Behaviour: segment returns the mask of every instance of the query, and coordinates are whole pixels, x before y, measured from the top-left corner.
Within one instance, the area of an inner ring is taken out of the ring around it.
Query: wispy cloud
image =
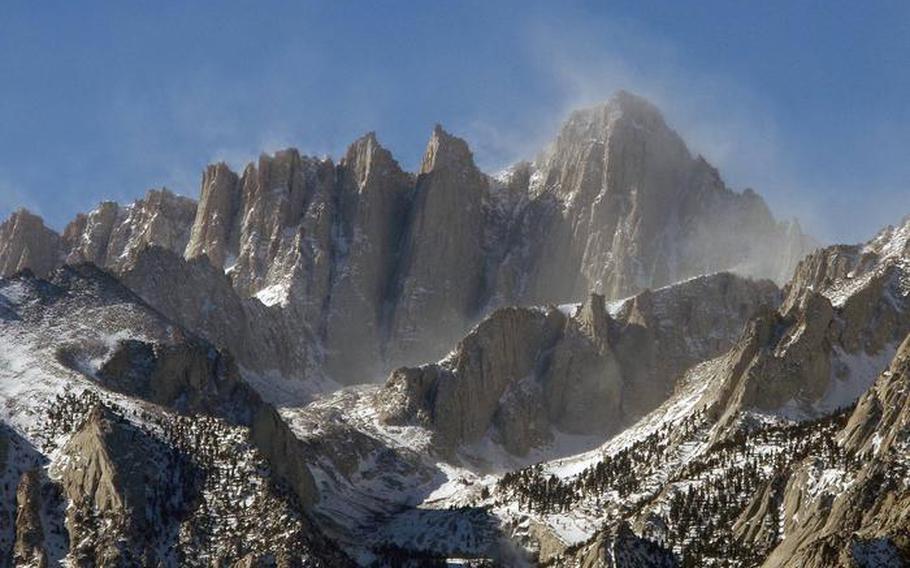
[[[529,25],[527,49],[543,80],[551,83],[553,104],[542,110],[534,122],[511,126],[478,120],[469,127],[480,153],[502,157],[496,168],[521,158],[530,158],[553,138],[560,123],[572,110],[601,102],[621,88],[648,98],[661,109],[669,124],[680,133],[693,153],[700,154],[718,168],[728,185],[740,191],[750,186],[763,195],[778,218],[799,218],[805,229],[823,240],[858,240],[867,238],[877,224],[888,220],[873,203],[860,206],[870,220],[857,230],[844,230],[844,208],[829,197],[834,194],[858,203],[864,200],[860,187],[820,188],[808,181],[786,151],[781,126],[769,101],[757,89],[724,76],[697,68],[685,61],[679,49],[668,41],[650,35],[627,22],[537,21]]]

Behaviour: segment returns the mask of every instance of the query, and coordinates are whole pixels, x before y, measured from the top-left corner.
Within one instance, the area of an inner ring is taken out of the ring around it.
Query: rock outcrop
[[[196,205],[193,200],[176,195],[166,189],[151,190],[141,199],[127,206],[123,206],[110,202],[104,202],[87,215],[80,215],[64,229],[64,240],[67,244],[67,259],[68,263],[91,262],[100,267],[116,272],[140,251],[149,246],[157,246],[182,253],[188,242],[192,225],[196,214]]]
[[[414,182],[412,176],[402,171],[390,152],[380,145],[374,133],[370,133],[353,143],[339,165],[339,192],[341,219],[341,240],[330,307],[325,328],[326,365],[330,375],[348,383],[347,376],[354,380],[367,380],[380,375],[386,367],[383,354],[389,319],[392,315],[388,298],[392,292],[400,261],[399,249],[406,228],[404,221]],[[356,350],[348,349],[352,345],[358,345]]]
[[[48,565],[47,554],[45,547],[45,538],[41,520],[42,499],[41,494],[41,479],[38,471],[30,470],[21,477],[16,493],[17,510],[15,524],[15,531],[16,535],[13,553],[13,560],[17,566],[32,566],[38,568],[43,568]]]
[[[813,253],[800,263],[793,279],[785,288],[785,298],[779,310],[766,312],[752,322],[737,346],[728,357],[725,380],[718,390],[715,410],[724,415],[722,422],[729,425],[741,420],[743,410],[805,418],[824,414],[853,403],[871,384],[877,372],[882,370],[910,329],[910,226],[909,219],[902,227],[887,229],[867,244],[858,246],[833,246]]]
[[[243,295],[258,295],[268,303],[288,303],[292,297],[305,320],[312,323],[322,321],[325,300],[328,296],[333,261],[332,238],[336,218],[334,193],[336,169],[332,161],[301,156],[295,149],[277,152],[274,157],[261,156],[258,165],[248,165],[241,178],[243,202],[239,247],[237,262],[231,275],[235,288]]]
[[[0,276],[9,276],[26,269],[30,270],[40,276],[46,275],[60,264],[62,251],[62,244],[59,235],[46,227],[42,219],[21,208],[0,225]]]
[[[229,268],[226,264],[229,258],[236,258],[239,248],[239,231],[241,218],[242,188],[239,177],[223,161],[207,167],[203,175],[201,191],[197,211],[190,238],[186,246],[185,256],[190,259],[203,255],[207,256],[212,265],[220,269]]]
[[[671,551],[661,547],[656,543],[640,537],[635,534],[627,523],[622,523],[615,528],[601,532],[593,541],[576,552],[574,556],[575,564],[581,568],[674,568],[680,565]]]
[[[623,419],[621,410],[625,378],[620,362],[609,340],[609,334],[615,323],[606,311],[603,296],[592,294],[588,301],[580,307],[574,319],[577,325],[565,326],[559,342],[554,345],[543,372],[542,401],[546,408],[548,417],[560,430],[572,433],[613,432]]]
[[[475,166],[471,152],[464,141],[447,133],[438,125],[434,130],[423,159],[409,209],[400,252],[401,258],[393,300],[395,307],[390,333],[395,340],[391,347],[390,362],[394,365],[410,361],[424,354],[439,352],[442,346],[451,341],[451,330],[464,330],[469,326],[480,306],[484,266],[484,213],[482,205],[488,181]]]
[[[771,282],[748,280],[722,273],[654,291],[646,291],[622,303],[613,315],[607,312],[604,297],[594,293],[583,305],[566,307],[568,316],[559,309],[504,308],[496,311],[472,330],[442,362],[415,368],[401,368],[393,372],[379,396],[382,420],[389,424],[419,423],[434,430],[444,448],[477,442],[492,429],[509,452],[521,455],[551,436],[551,427],[568,433],[613,433],[662,403],[672,393],[677,379],[693,364],[724,352],[733,345],[745,322],[759,310],[767,310],[779,301],[778,291]]]
[[[71,505],[67,511],[67,526],[74,548],[70,553],[77,562],[99,565],[153,565],[159,558],[154,542],[162,537],[158,531],[166,524],[158,516],[168,513],[169,491],[178,489],[164,485],[164,477],[175,474],[162,468],[161,451],[145,436],[120,417],[116,416],[103,406],[97,406],[62,450],[68,458],[60,473],[65,494]]]
[[[218,558],[218,564],[253,556],[274,565],[348,566],[350,561],[322,536],[298,508],[297,497],[302,496],[301,483],[308,483],[307,498],[313,498],[312,479],[299,476],[309,471],[304,467],[288,477],[292,494],[286,491],[279,478],[262,478],[269,473],[266,463],[229,427],[211,418],[190,417],[162,424],[159,431],[152,431],[103,405],[96,405],[62,450],[65,460],[61,461],[58,473],[68,501],[66,524],[72,540],[70,559],[81,564],[118,565],[197,564],[201,558]],[[275,462],[283,477],[295,462],[282,459]],[[266,433],[268,443],[275,445],[282,439],[274,427]],[[244,542],[244,533],[253,540]],[[254,438],[260,426],[254,425]]]
[[[91,262],[102,268],[115,271],[142,249],[151,245],[158,246],[183,253],[187,245],[196,211],[196,202],[163,189],[149,191],[145,197],[125,207],[112,202],[104,202],[88,214],[80,214],[59,234],[45,226],[42,219],[24,210],[19,210],[0,225],[0,276],[9,276],[27,268],[40,277],[46,276],[63,263],[77,264],[83,262]]]
[[[302,318],[292,310],[285,310],[278,306],[267,306],[256,299],[242,298],[232,286],[229,277],[203,257],[185,260],[174,252],[158,247],[148,247],[123,266],[120,276],[124,284],[134,291],[146,302],[171,319],[231,353],[241,367],[250,373],[266,375],[277,372],[288,378],[309,378],[312,382],[324,362],[316,335]]]
[[[162,189],[149,191],[144,198],[124,207],[112,202],[104,202],[88,214],[78,214],[60,235],[45,226],[42,219],[24,210],[17,211],[0,226],[0,276],[9,276],[27,268],[40,277],[46,276],[65,262],[71,264],[90,262],[100,267],[114,271],[146,246],[154,245],[182,252],[186,246],[196,209],[195,202]]]
[[[108,251],[112,233],[123,220],[123,212],[116,202],[107,201],[101,203],[93,210],[87,214],[80,213],[66,227],[63,233],[63,238],[68,248],[67,262],[73,264],[81,262],[91,262],[102,267],[106,266],[108,259]]]
[[[247,391],[230,356],[220,352],[207,342],[192,337],[173,344],[152,343],[133,339],[120,341],[96,374],[101,383],[111,390],[146,400],[187,413],[201,413],[231,415],[235,412],[243,413]]]
[[[262,404],[257,407],[251,423],[251,440],[263,455],[271,464],[278,476],[288,484],[305,509],[310,509],[318,499],[315,482],[306,462],[307,450],[273,406]]]
[[[827,465],[809,461],[800,465],[787,484],[781,504],[785,538],[768,556],[763,566],[805,567],[850,566],[905,566],[910,559],[910,492],[906,480],[910,465],[907,459],[910,439],[910,336],[901,346],[891,365],[861,399],[840,436],[840,440],[849,454],[855,456],[843,470],[826,470]],[[832,476],[843,480],[840,484],[830,485]]]
[[[732,530],[738,542],[760,552],[763,556],[768,554],[779,542],[780,518],[780,512],[783,502],[789,476],[785,475],[777,475],[763,484],[758,491],[754,494],[738,516]]]
[[[502,308],[478,325],[458,346],[450,357],[440,364],[414,368],[404,368],[393,371],[385,387],[381,403],[385,413],[384,420],[388,423],[407,423],[413,419],[432,427],[439,435],[442,441],[450,446],[478,441],[492,424],[498,408],[507,388],[525,378],[532,379],[540,353],[553,345],[566,321],[565,316],[555,309],[546,312],[516,308]]]
[[[313,479],[305,460],[306,450],[273,406],[264,402],[252,389],[241,380],[230,356],[217,350],[209,343],[190,337],[175,344],[155,344],[134,340],[121,341],[96,373],[103,385],[111,390],[156,403],[186,414],[206,414],[249,427],[251,442],[271,465],[277,478],[285,481],[306,510],[318,499]]]

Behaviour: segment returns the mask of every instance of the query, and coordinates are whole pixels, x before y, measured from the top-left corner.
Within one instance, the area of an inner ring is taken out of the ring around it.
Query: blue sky
[[[372,129],[405,167],[416,167],[434,122],[468,139],[479,165],[490,171],[534,154],[550,139],[571,108],[605,99],[623,87],[651,98],[695,151],[706,156],[734,189],[756,188],[780,217],[799,216],[810,231],[827,241],[857,241],[910,212],[910,6],[905,2],[589,2],[228,2],[11,2],[0,7],[0,215],[20,205],[35,209],[58,229],[77,211],[90,209],[101,199],[131,200],[160,185],[196,197],[203,166],[221,158],[238,168],[261,152],[293,145],[306,152],[337,157],[354,138]]]

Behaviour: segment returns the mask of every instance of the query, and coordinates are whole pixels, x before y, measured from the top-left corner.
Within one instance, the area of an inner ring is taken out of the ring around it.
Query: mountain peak
[[[454,167],[458,168],[465,167],[476,169],[472,154],[466,141],[447,132],[440,124],[436,124],[434,128],[423,159],[419,174],[425,174],[438,168]]]
[[[31,268],[38,276],[43,276],[53,269],[59,260],[60,250],[60,238],[54,231],[45,226],[43,219],[24,208],[19,208],[11,214],[9,218],[0,224],[0,275],[8,275],[16,273],[26,268]]]
[[[359,157],[367,156],[371,157],[379,153],[388,153],[390,158],[391,156],[387,149],[383,147],[379,141],[375,131],[368,131],[350,144],[341,163],[350,163]]]
[[[630,92],[625,90],[617,90],[608,100],[606,104],[620,109],[626,112],[633,112],[661,116],[662,114],[658,107],[645,97]]]
[[[381,147],[381,145],[379,144],[377,135],[375,131],[372,130],[367,132],[357,139],[353,144],[363,143],[377,146]]]
[[[440,123],[435,123],[432,134],[435,137],[452,137],[444,128]]]
[[[237,174],[232,169],[228,163],[221,159],[220,161],[213,163],[207,165],[203,174],[204,178],[209,178],[213,179],[220,176],[230,176],[237,177]],[[206,185],[204,181],[202,185]]]
[[[195,207],[197,200],[176,193],[165,186],[160,188],[152,188],[147,191],[145,196],[141,201],[151,204],[165,204],[172,205],[176,207]]]
[[[617,123],[626,122],[635,130],[642,130],[648,132],[669,132],[670,128],[666,123],[660,110],[648,100],[640,96],[621,90],[605,101],[595,105],[573,111],[560,132],[557,144],[563,144],[573,141],[586,143],[592,141],[603,143],[607,140],[609,133],[614,131]]]
[[[23,219],[28,220],[35,219],[39,220],[43,222],[41,217],[31,212],[28,208],[24,207],[19,207],[13,211],[8,219],[9,220],[16,220]]]

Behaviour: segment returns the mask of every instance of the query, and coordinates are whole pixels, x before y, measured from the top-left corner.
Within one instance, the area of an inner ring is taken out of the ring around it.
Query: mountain
[[[2,524],[0,551],[17,565],[58,563],[66,556],[76,565],[203,565],[246,561],[329,566],[344,566],[348,559],[313,525],[307,512],[316,498],[311,474],[287,458],[289,433],[274,410],[243,382],[230,356],[161,315],[109,275],[88,263],[58,268],[44,280],[27,273],[0,281],[0,437],[3,441],[3,511],[16,522]]]
[[[90,262],[116,272],[126,262],[147,246],[154,245],[173,250],[183,250],[189,240],[189,227],[196,214],[196,204],[190,199],[178,196],[166,190],[151,190],[143,198],[125,207],[109,202],[102,203],[88,215],[78,215],[64,230],[63,236],[68,263]]]
[[[353,143],[339,162],[284,150],[235,172],[221,162],[205,169],[199,203],[158,189],[128,207],[106,202],[56,233],[20,209],[0,229],[0,506],[0,565],[473,566],[647,567],[654,566],[910,566],[908,471],[910,400],[910,217],[865,243],[817,248],[795,223],[777,222],[754,191],[733,192],[701,157],[693,156],[651,103],[622,91],[602,105],[573,113],[552,144],[537,157],[492,177],[478,169],[467,143],[436,125],[417,173],[405,172],[371,132]]]
[[[479,171],[466,142],[435,126],[418,172],[407,174],[371,132],[353,143],[340,161],[302,156],[293,148],[262,157],[238,174],[222,162],[205,168],[198,204],[159,189],[127,207],[108,202],[72,221],[59,236],[27,212],[18,212],[0,228],[0,274],[9,276],[26,267],[43,276],[63,262],[89,261],[133,282],[154,276],[142,273],[146,251],[156,247],[185,258],[192,266],[180,269],[194,285],[224,290],[225,305],[192,293],[177,309],[152,289],[140,293],[147,302],[220,346],[232,349],[257,342],[256,323],[222,326],[220,321],[205,321],[207,310],[230,312],[232,321],[256,322],[263,311],[252,299],[281,312],[281,334],[307,339],[260,356],[236,353],[241,364],[255,373],[353,384],[379,380],[391,369],[441,357],[452,343],[498,306],[577,302],[593,292],[614,300],[698,275],[726,270],[784,283],[801,257],[815,247],[795,223],[778,223],[755,191],[732,192],[703,158],[694,157],[652,104],[622,91],[602,105],[573,113],[551,146],[533,163],[521,162],[495,178]],[[226,291],[221,272],[226,274],[232,291]]]
[[[910,217],[900,227],[886,229],[865,245],[831,247],[817,251],[801,262],[778,310],[759,311],[729,351],[695,366],[677,383],[677,391],[659,408],[597,449],[500,476],[487,501],[515,526],[533,526],[539,555],[552,565],[605,566],[604,560],[592,559],[592,545],[609,540],[624,522],[650,546],[672,551],[681,565],[759,566],[905,566],[910,559],[906,528],[907,503],[904,398],[910,325]]]
[[[896,369],[905,369],[910,301],[910,219],[901,227],[887,229],[866,245],[827,247],[807,257],[785,288],[724,273],[700,277],[610,303],[595,293],[582,303],[557,307],[501,308],[480,322],[439,362],[393,370],[385,385],[345,388],[303,407],[279,411],[305,445],[321,499],[313,509],[318,522],[348,550],[393,552],[399,558],[491,557],[506,565],[579,566],[778,566],[903,566],[907,561],[902,464],[903,384]],[[897,444],[877,465],[873,453]]]
[[[724,383],[718,394],[717,408],[725,411],[723,421],[734,422],[743,410],[806,417],[814,417],[854,401],[870,386],[875,374],[862,371],[870,368],[881,371],[910,330],[907,298],[910,293],[910,224],[910,219],[900,227],[886,229],[868,243],[858,246],[835,246],[815,251],[799,263],[793,279],[785,288],[785,297],[780,309],[754,321],[729,363]]]
[[[520,246],[506,253],[507,269],[518,280],[516,297],[535,302],[563,301],[593,291],[617,298],[702,274],[723,270],[734,270],[749,275],[767,277],[782,283],[788,279],[796,262],[813,246],[796,225],[775,222],[761,198],[751,189],[738,194],[726,188],[716,170],[700,157],[693,157],[680,137],[666,125],[659,111],[645,100],[621,91],[606,104],[573,113],[550,148],[535,163],[514,169],[512,176],[522,176],[531,202],[519,213]]]
[[[730,348],[748,317],[779,302],[777,289],[770,281],[749,281],[724,272],[637,295],[612,305],[609,313],[603,296],[593,293],[584,304],[542,309],[514,307],[499,309],[475,327],[442,362],[414,368],[402,368],[393,372],[379,396],[385,424],[420,423],[437,433],[436,445],[443,446],[478,442],[492,429],[511,453],[526,454],[532,445],[552,438],[551,427],[570,434],[614,434],[656,407],[672,393],[676,380],[691,366]]]

